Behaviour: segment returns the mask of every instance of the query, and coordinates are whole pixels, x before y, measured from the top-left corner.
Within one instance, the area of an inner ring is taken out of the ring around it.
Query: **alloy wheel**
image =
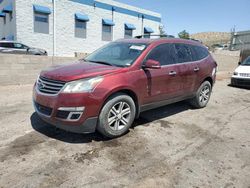
[[[115,131],[119,131],[126,127],[128,124],[130,119],[131,113],[131,109],[128,103],[124,102],[118,102],[111,108],[108,114],[108,124],[111,129]]]
[[[200,93],[199,98],[200,103],[205,104],[208,102],[210,95],[210,90],[209,86],[205,85],[202,89]]]

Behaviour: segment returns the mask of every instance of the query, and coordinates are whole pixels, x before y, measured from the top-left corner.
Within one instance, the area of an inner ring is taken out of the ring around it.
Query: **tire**
[[[110,98],[105,104],[102,109],[99,116],[97,127],[97,131],[99,132],[106,137],[111,138],[113,138],[121,136],[127,133],[135,118],[136,110],[135,104],[132,98],[129,96],[125,94],[121,93],[117,93],[111,97]]]
[[[206,106],[209,101],[211,95],[212,89],[211,85],[209,81],[204,81],[199,88],[196,93],[195,97],[190,100],[190,103],[193,107],[198,108],[202,108],[206,107]]]

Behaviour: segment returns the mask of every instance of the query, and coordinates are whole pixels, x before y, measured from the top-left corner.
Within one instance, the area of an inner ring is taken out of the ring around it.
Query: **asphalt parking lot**
[[[229,82],[226,71],[219,74],[210,102],[206,108],[197,110],[190,107],[188,103],[181,102],[146,112],[135,122],[129,133],[120,138],[109,140],[105,139],[97,133],[85,135],[69,133],[55,128],[43,122],[34,112],[32,105],[32,84],[22,85],[0,86],[0,187],[107,187],[221,187],[235,187],[250,188],[250,90],[236,88],[228,86]]]

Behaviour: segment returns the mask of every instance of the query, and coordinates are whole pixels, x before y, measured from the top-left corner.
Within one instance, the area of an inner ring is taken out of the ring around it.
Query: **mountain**
[[[218,44],[216,43],[222,44],[229,43],[231,38],[231,33],[227,32],[200,32],[202,33],[190,34],[190,38],[194,38],[195,39],[201,40],[205,45],[210,46],[214,44]]]

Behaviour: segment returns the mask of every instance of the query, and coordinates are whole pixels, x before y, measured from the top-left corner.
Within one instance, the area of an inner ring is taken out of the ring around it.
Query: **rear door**
[[[199,46],[195,46],[193,47],[196,53],[197,59],[197,61],[196,61],[199,68],[199,71],[197,72],[196,89],[198,88],[204,79],[212,75],[213,69],[215,68],[215,64],[213,59],[207,57],[210,55],[208,51],[205,47]]]
[[[192,95],[195,89],[197,77],[198,77],[199,67],[196,61],[195,60],[194,56],[192,53],[191,45],[179,43],[176,43],[175,46],[176,51],[178,59],[179,69],[179,76],[181,77],[182,83],[181,90],[182,90],[181,94],[184,96],[187,96]]]
[[[145,103],[149,103],[170,99],[175,98],[181,95],[182,89],[181,90],[182,81],[179,73],[180,73],[174,46],[175,45],[167,43],[165,44],[161,44],[153,49],[146,58],[146,60],[151,59],[160,62],[162,68],[158,69],[147,69],[145,70],[145,74],[147,78],[147,96],[145,100]]]

